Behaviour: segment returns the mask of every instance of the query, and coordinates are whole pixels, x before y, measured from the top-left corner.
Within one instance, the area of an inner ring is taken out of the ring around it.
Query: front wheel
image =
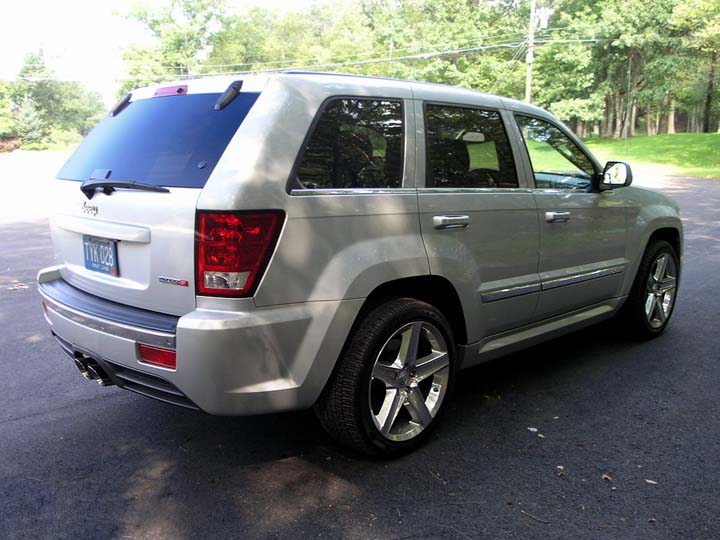
[[[634,336],[647,339],[660,335],[665,329],[670,319],[675,305],[680,269],[680,261],[672,245],[662,240],[657,240],[649,245],[643,257],[630,294],[623,308],[623,317],[628,329]]]
[[[436,424],[450,391],[454,375],[455,345],[449,324],[440,311],[426,303],[407,298],[388,301],[367,313],[352,335],[348,345],[315,408],[319,420],[328,433],[341,443],[367,454],[382,457],[390,457],[414,449],[425,439]]]

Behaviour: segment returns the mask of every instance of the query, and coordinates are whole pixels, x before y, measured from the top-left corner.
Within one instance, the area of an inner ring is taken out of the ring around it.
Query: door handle
[[[561,223],[570,221],[571,216],[571,212],[568,211],[564,212],[549,211],[545,213],[545,218],[546,222],[551,223]]]
[[[433,225],[435,229],[457,229],[468,228],[470,221],[470,217],[467,215],[438,215],[433,217]]]

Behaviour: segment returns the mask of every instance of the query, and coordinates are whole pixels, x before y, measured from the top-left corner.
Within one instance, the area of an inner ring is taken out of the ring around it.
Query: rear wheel
[[[649,338],[656,337],[664,331],[670,319],[675,305],[680,267],[680,261],[672,245],[662,240],[657,240],[650,244],[643,257],[630,294],[623,308],[623,319],[632,335],[643,338]]]
[[[354,332],[347,347],[316,406],[316,413],[325,430],[341,443],[367,454],[388,457],[406,452],[421,444],[436,424],[450,391],[454,373],[454,343],[451,330],[444,316],[434,306],[412,299],[395,299],[387,302],[367,313]]]

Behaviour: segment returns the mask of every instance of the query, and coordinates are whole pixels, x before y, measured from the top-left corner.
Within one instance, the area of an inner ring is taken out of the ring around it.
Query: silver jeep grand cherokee
[[[220,415],[245,415],[314,407],[322,424],[338,441],[371,455],[395,455],[417,446],[437,423],[459,370],[619,314],[638,337],[653,337],[663,332],[673,311],[680,271],[683,232],[676,203],[662,195],[632,186],[629,166],[613,161],[603,168],[573,134],[548,112],[516,101],[448,86],[354,76],[288,73],[275,75],[192,80],[133,91],[118,102],[62,167],[56,183],[57,212],[51,223],[57,265],[40,271],[37,281],[51,332],[85,377],[171,403]]]

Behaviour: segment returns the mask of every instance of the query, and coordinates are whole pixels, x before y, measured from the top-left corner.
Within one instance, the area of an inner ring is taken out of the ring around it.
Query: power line
[[[273,73],[296,70],[328,69],[332,68],[418,60],[426,60],[440,57],[466,54],[496,49],[517,49],[522,50],[526,44],[526,40],[519,42],[512,42],[474,47],[469,47],[427,52],[410,55],[377,58],[364,60],[300,65],[292,65],[274,69],[199,73],[193,76],[204,77],[223,75],[243,75],[257,73]],[[188,77],[178,74],[140,73],[134,76],[113,77],[114,81],[133,81],[146,77],[151,78],[156,77],[160,78],[170,76],[184,78]],[[588,38],[584,39],[554,39],[536,40],[536,44],[571,43],[595,43],[606,39]],[[32,82],[48,80],[71,82],[76,82],[81,79],[53,77],[18,77],[14,80],[22,80]],[[518,57],[517,52],[514,58]]]
[[[497,86],[505,79],[507,72],[511,65],[518,61],[523,51],[526,51],[527,41],[523,42],[523,46],[518,48],[515,54],[505,65],[505,66],[501,72],[497,77],[493,85],[489,91],[490,93],[494,93]]]
[[[230,68],[242,66],[261,66],[287,64],[291,65],[295,60],[292,59],[288,60],[280,60],[268,61],[250,60],[240,63],[218,64],[192,64],[185,66],[180,66],[160,65],[152,66],[149,68],[156,71],[166,71],[175,72],[188,69],[196,70],[204,68]],[[491,45],[500,41],[500,38],[504,38],[525,37],[525,32],[512,32],[514,33],[495,34],[478,38],[461,40],[460,43],[467,44],[487,41],[491,41],[486,45]],[[367,57],[376,54],[377,51],[368,51],[354,55],[331,58],[326,61],[348,61],[357,58]],[[398,49],[394,49],[394,54],[402,51],[409,52],[420,51],[426,47],[406,47]],[[549,33],[569,28],[571,26],[565,26],[542,30],[537,33]],[[436,44],[436,46],[448,46],[459,41],[455,41]],[[178,75],[183,74],[174,73]]]
[[[521,32],[516,32],[512,33],[498,34],[472,39],[464,40],[454,40],[435,45],[445,47],[457,42],[467,44],[503,38],[512,38],[525,35]],[[268,61],[259,61],[249,60],[241,63],[229,64],[201,64],[200,67],[230,67],[250,65],[268,65],[293,62],[290,60]],[[365,51],[367,52],[342,57],[347,60],[374,55],[378,51]],[[403,48],[395,48],[393,53],[404,52],[413,52],[421,50],[426,47],[405,47]]]

